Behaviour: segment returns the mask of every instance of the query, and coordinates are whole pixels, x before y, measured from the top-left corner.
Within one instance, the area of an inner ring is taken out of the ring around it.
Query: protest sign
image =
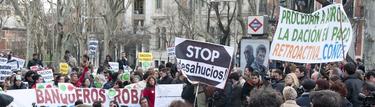
[[[157,85],[155,89],[155,107],[168,107],[171,103],[172,101],[179,100],[184,100],[181,97],[181,96],[183,89],[183,84],[169,84],[167,85]]]
[[[54,78],[53,75],[53,71],[50,69],[45,69],[47,70],[43,70],[37,71],[38,74],[42,76],[45,82],[52,82]]]
[[[13,105],[15,107],[28,107],[35,103],[37,107],[42,106],[51,106],[49,107],[65,106],[69,107],[74,106],[74,104],[78,99],[82,100],[84,104],[92,105],[94,101],[96,101],[101,100],[103,105],[109,105],[111,100],[117,101],[119,105],[119,106],[123,106],[140,107],[139,103],[141,91],[141,89],[129,89],[125,88],[117,90],[116,91],[117,95],[111,99],[108,95],[109,94],[109,90],[102,89],[98,88],[75,88],[72,92],[74,93],[66,94],[60,92],[62,91],[57,88],[48,88],[44,89],[29,89],[13,90],[9,90],[3,93],[9,95],[14,98]]]
[[[169,47],[168,46],[167,51],[168,56],[174,56],[175,54],[175,47]]]
[[[227,78],[229,74],[229,70],[231,62],[233,56],[234,48],[226,46],[218,45],[209,43],[190,40],[179,38],[175,38],[175,52],[178,66],[184,71],[183,74],[186,75],[189,81],[199,82],[213,86],[223,89],[225,85]]]
[[[119,63],[117,62],[108,62],[109,66],[110,66],[109,70],[114,72],[118,72],[119,68]]]
[[[6,64],[7,62],[7,58],[0,57],[0,64]]]
[[[61,63],[59,64],[60,72],[62,75],[67,75],[69,71],[69,65],[66,63]]]
[[[13,72],[12,71],[11,72],[12,68],[10,65],[4,64],[0,64],[0,82],[3,82],[7,77],[11,76]]]
[[[153,58],[152,53],[146,52],[142,52],[138,53],[138,58],[139,62],[151,62]]]
[[[269,40],[265,39],[247,39],[243,38],[245,39],[241,39],[240,48],[240,67],[243,71],[244,70],[246,66],[251,67],[255,70],[260,72],[263,71],[267,71],[269,61],[268,60],[269,52],[269,48],[270,44]]]
[[[333,4],[325,7],[316,11],[311,14],[306,14],[291,10],[286,8],[280,7],[280,14],[276,31],[273,38],[272,44],[270,50],[270,59],[301,63],[320,63],[342,61],[344,56],[346,56],[350,46],[352,40],[353,30],[350,22],[341,4]]]

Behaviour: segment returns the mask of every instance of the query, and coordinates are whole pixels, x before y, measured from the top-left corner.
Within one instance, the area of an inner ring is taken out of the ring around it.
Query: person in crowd
[[[87,78],[84,80],[84,84],[82,84],[82,88],[91,88],[92,86],[91,82],[89,78]]]
[[[11,78],[10,77],[6,77],[4,81],[4,83],[3,81],[1,87],[2,85],[1,89],[3,90],[0,90],[1,91],[6,91],[11,89],[11,84],[10,86],[11,82],[10,83]]]
[[[106,82],[103,87],[103,89],[108,89],[112,88],[114,84],[113,83],[111,77],[111,73],[109,71],[105,71],[104,73],[106,81]]]
[[[226,90],[229,90],[226,93],[226,107],[240,107],[242,103],[241,100],[242,89],[243,83],[240,82],[240,77],[241,77],[239,72],[234,72],[230,74],[228,78],[229,78],[229,81],[227,83],[231,85],[227,86],[229,85],[226,86]]]
[[[84,102],[80,99],[78,99],[74,104],[74,106],[82,105],[83,103]]]
[[[189,107],[189,105],[184,102],[180,100],[174,100],[176,101],[172,101],[170,105],[167,107]]]
[[[169,70],[166,68],[162,68],[164,69],[161,69],[160,75],[160,79],[158,80],[158,84],[171,84],[171,83],[173,79],[167,74],[169,74]]]
[[[369,71],[365,74],[365,78],[366,82],[372,83],[375,84],[375,71]]]
[[[261,85],[260,76],[258,72],[252,72],[252,73],[249,80],[246,81],[246,84],[245,82],[242,88],[241,99],[243,100],[243,104],[244,102],[245,104],[248,99],[250,95],[250,93],[253,89],[257,89],[261,87]]]
[[[272,89],[273,88],[264,87],[257,90],[252,90],[248,101],[249,101],[249,103],[248,107],[280,107],[283,102],[282,98],[279,93]]]
[[[353,107],[359,107],[363,104],[362,103],[359,99],[359,94],[362,90],[363,81],[360,80],[356,74],[355,76],[356,70],[356,66],[352,63],[348,63],[344,65],[344,71],[347,76],[348,74],[348,76],[344,82],[346,87],[348,91],[347,95],[347,99],[353,104]]]
[[[281,93],[282,93],[283,88],[284,90],[284,85],[285,83],[283,79],[284,79],[283,76],[283,72],[279,69],[273,69],[271,70],[272,84],[271,82],[272,88]]]
[[[121,58],[118,60],[119,65],[119,69],[125,69],[124,66],[126,67],[129,66],[129,65],[126,52],[122,52]]]
[[[153,76],[149,76],[146,80],[147,82],[146,87],[142,92],[141,96],[144,97],[148,98],[149,100],[149,104],[147,104],[151,107],[154,107],[155,95],[156,77],[155,79]]]
[[[299,87],[299,81],[297,77],[294,73],[289,73],[285,78],[285,86],[290,86],[297,90]]]
[[[130,79],[131,83],[137,83],[141,80],[139,76],[137,75],[134,75],[130,76]]]
[[[297,93],[295,89],[293,87],[287,86],[283,89],[283,95],[285,102],[279,107],[299,107],[301,106],[297,105],[296,101],[295,101],[297,97]]]
[[[77,73],[71,73],[70,76],[70,80],[71,84],[75,85],[78,81],[79,80],[78,75]]]
[[[139,101],[140,106],[143,107],[150,107],[149,104],[148,99],[144,97],[142,97]]]
[[[104,62],[104,66],[106,67],[110,67],[109,62],[113,62],[112,57],[110,55],[106,55],[106,58]]]
[[[188,103],[193,105],[194,103],[195,98],[195,94],[194,92],[195,88],[193,84],[192,84],[186,79],[185,78],[184,83],[187,85],[184,85],[183,90],[181,94],[181,98],[183,99]]]
[[[19,76],[17,73],[15,80],[15,82],[11,89],[27,89],[27,85],[26,84],[22,82],[22,78],[20,74]]]
[[[341,107],[351,107],[353,106],[349,100],[347,100],[346,96],[348,91],[347,90],[345,84],[340,81],[336,81],[332,83],[329,89],[336,92],[340,94],[341,99],[342,103],[341,101]]]
[[[120,107],[117,101],[113,100],[112,102],[111,100],[109,107]]]
[[[39,83],[43,83],[43,79],[41,75],[37,74],[32,77],[35,82],[32,84],[32,88],[35,89],[36,88],[36,84]]]
[[[294,72],[299,80],[299,82],[301,82],[308,77],[304,75],[306,75],[306,68],[304,66],[300,65],[296,67],[295,72]]]
[[[93,105],[91,106],[94,107],[103,107],[102,103],[104,103],[102,101],[98,100],[99,101],[94,101]]]
[[[115,82],[113,86],[113,88],[117,90],[121,88],[123,88],[122,84],[123,83],[119,80]]]
[[[26,72],[25,76],[24,80],[25,78],[24,82],[25,80],[28,84],[28,88],[30,89],[31,88],[33,83],[34,83],[34,81],[32,77],[37,74],[35,73],[37,72],[31,71],[27,71],[29,72]]]
[[[312,106],[310,104],[310,100],[309,96],[311,91],[315,88],[316,84],[315,81],[314,81],[310,79],[307,79],[302,82],[303,91],[304,91],[300,97],[299,98],[298,97],[296,101],[299,106],[304,107],[308,107]]]
[[[54,84],[57,88],[58,87],[58,83],[64,83],[65,81],[65,77],[61,75],[59,75],[55,78],[54,83]]]
[[[310,105],[313,107],[341,107],[341,98],[339,94],[333,91],[329,90],[322,90],[320,91],[316,91],[311,93],[310,96],[310,100],[312,104]]]
[[[39,66],[43,67],[42,61],[39,59],[38,54],[34,53],[32,56],[34,57],[29,61],[27,65],[27,69],[30,69],[31,66]]]
[[[76,59],[71,55],[70,51],[66,50],[65,53],[64,58],[65,60],[71,68],[78,68],[78,64]]]
[[[176,76],[175,79],[172,80],[172,84],[183,84],[186,77],[180,72],[176,72]]]
[[[316,82],[316,84],[315,91],[324,90],[326,90],[330,88],[330,84],[328,80],[318,79]]]

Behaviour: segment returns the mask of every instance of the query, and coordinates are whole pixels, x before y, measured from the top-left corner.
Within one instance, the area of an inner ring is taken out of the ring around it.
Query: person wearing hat
[[[299,106],[304,107],[308,107],[312,106],[310,104],[310,100],[309,95],[310,97],[310,92],[314,89],[316,85],[315,81],[314,81],[310,79],[307,79],[303,81],[302,84],[302,85],[304,92],[296,101]]]
[[[15,83],[12,87],[12,89],[27,89],[27,85],[24,83],[22,81],[21,75],[16,75],[15,82]]]

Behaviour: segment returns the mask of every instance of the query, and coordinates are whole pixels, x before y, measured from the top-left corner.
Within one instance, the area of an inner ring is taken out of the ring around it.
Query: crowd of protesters
[[[119,71],[115,72],[110,70],[108,62],[114,62],[110,55],[106,56],[104,63],[95,71],[92,66],[87,55],[83,55],[81,62],[78,64],[77,59],[72,56],[69,51],[65,52],[64,60],[71,68],[69,74],[64,75],[59,73],[52,67],[46,67],[54,70],[54,84],[56,87],[58,83],[71,83],[77,87],[86,88],[99,88],[108,89],[112,88],[117,89],[123,88],[127,85],[135,83],[144,84],[139,103],[142,107],[154,107],[155,95],[155,86],[158,84],[185,84],[181,96],[184,101],[175,101],[170,104],[170,107],[190,107],[194,106],[199,107],[362,107],[369,104],[362,96],[371,96],[375,82],[375,71],[364,71],[364,67],[359,59],[356,63],[347,62],[320,64],[313,64],[279,63],[265,71],[258,71],[251,66],[247,66],[243,70],[233,67],[230,73],[224,89],[220,89],[202,84],[191,84],[176,65],[171,63],[162,64],[157,68],[151,68],[144,70],[139,67],[135,67],[131,72],[130,81],[126,81],[119,79],[121,74],[129,67],[125,52],[118,61],[119,65]],[[36,88],[36,84],[44,82],[42,76],[33,71],[25,70],[14,71],[12,76],[6,78],[1,85],[1,90],[31,89]],[[33,59],[28,62],[27,69],[33,66],[40,66],[44,67],[37,54],[33,54]],[[118,107],[117,101],[111,101],[110,105],[103,105],[99,100],[91,106],[98,107],[103,106]],[[78,100],[75,105],[84,107],[83,101]],[[267,75],[261,74],[268,71]],[[92,75],[94,71],[97,75]]]

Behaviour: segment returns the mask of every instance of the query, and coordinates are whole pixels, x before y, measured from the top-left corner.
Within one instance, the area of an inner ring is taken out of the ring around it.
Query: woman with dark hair
[[[145,97],[149,99],[149,107],[154,107],[155,95],[156,77],[155,79],[151,74],[146,80],[147,82],[146,87],[142,92],[141,97]]]
[[[330,88],[330,85],[328,80],[319,79],[316,81],[316,85],[315,90],[317,91],[322,90],[326,90]]]
[[[106,55],[106,57],[104,63],[105,68],[106,67],[110,67],[109,62],[113,62],[112,57],[110,55]]]
[[[57,88],[58,87],[58,83],[64,83],[65,81],[65,77],[61,75],[59,75],[55,78],[54,83],[54,84]]]
[[[42,83],[43,81],[43,79],[41,75],[37,74],[38,75],[35,75],[32,77],[35,82],[32,84],[32,88],[35,89],[36,87],[37,82],[38,83]]]
[[[91,88],[92,85],[90,79],[86,78],[85,80],[84,78],[84,83],[82,84],[82,88]]]
[[[345,84],[340,81],[336,81],[332,82],[330,89],[331,90],[336,92],[340,94],[342,102],[341,100],[341,107],[351,107],[353,106],[346,97],[346,96],[348,92],[346,87]]]

